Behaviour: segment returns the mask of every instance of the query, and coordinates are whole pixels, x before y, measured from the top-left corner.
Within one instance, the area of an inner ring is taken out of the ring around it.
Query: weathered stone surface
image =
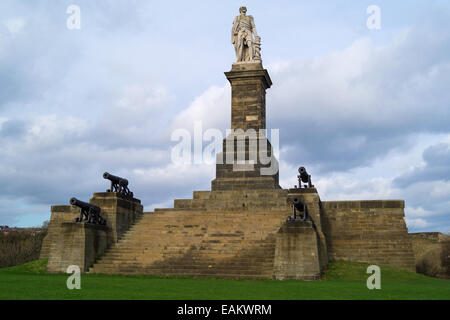
[[[78,265],[83,273],[93,264],[97,257],[103,254],[107,247],[108,243],[108,228],[104,226],[84,223],[66,222],[61,223],[61,233],[54,245],[50,254],[47,266],[47,271],[52,273],[59,272],[65,272],[70,265]]]
[[[272,147],[263,131],[266,127],[266,116],[265,97],[266,89],[270,87],[272,83],[268,73],[260,63],[233,64],[232,71],[225,73],[232,86],[231,127],[234,132],[224,139],[223,146],[223,153],[217,154],[216,177],[211,184],[212,190],[276,189],[280,189],[279,184],[278,162],[273,155]],[[261,159],[261,153],[265,157]]]
[[[99,192],[94,194],[89,203],[99,206],[101,209],[101,216],[107,220],[107,226],[111,229],[112,242],[117,242],[123,233],[127,231],[132,224],[142,215],[143,207],[139,199],[125,197],[116,192]]]
[[[74,206],[68,205],[55,205],[51,207],[51,213],[47,236],[44,238],[40,254],[40,259],[49,258],[49,255],[53,247],[56,246],[58,241],[60,241],[60,236],[63,232],[62,225],[65,222],[74,222],[75,218],[79,217],[80,209]]]
[[[311,221],[291,221],[283,225],[279,230],[276,237],[276,244],[274,266],[274,277],[281,280],[288,279],[315,280],[320,278],[322,268],[320,263],[319,238],[315,229]]]
[[[74,223],[74,219],[79,216],[79,208],[68,205],[59,205],[51,207],[51,216],[48,234],[44,240],[41,252],[41,258],[49,258],[48,269],[49,272],[64,272],[69,265],[78,265],[82,270],[86,271],[98,257],[102,255],[106,248],[119,240],[123,233],[127,231],[132,224],[142,215],[142,207],[140,200],[127,198],[117,193],[109,192],[104,192],[100,193],[94,193],[94,197],[89,202],[101,208],[101,216],[107,220],[107,226],[100,226],[83,223]]]
[[[359,261],[382,265],[389,265],[412,271],[415,270],[412,246],[404,218],[404,200],[371,200],[369,201],[330,201],[322,202],[322,227],[326,238],[329,258],[331,260]]]
[[[318,238],[317,243],[317,249],[319,253],[319,258],[318,260],[321,271],[328,263],[328,256],[326,239],[325,235],[323,231],[322,212],[321,201],[316,188],[294,188],[288,190],[288,204],[291,205],[293,197],[298,197],[306,204],[308,212],[316,233]]]
[[[275,249],[275,236],[289,213],[286,209],[269,211],[265,210],[215,210],[189,210],[168,209],[151,213],[144,213],[143,218],[126,233],[123,238],[100,259],[89,272],[124,273],[140,273],[174,275],[216,276],[239,277],[259,277],[272,278]]]

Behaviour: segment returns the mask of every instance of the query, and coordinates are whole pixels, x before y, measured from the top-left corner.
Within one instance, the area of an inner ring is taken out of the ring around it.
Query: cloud
[[[400,187],[405,187],[418,182],[427,181],[440,181],[441,187],[434,192],[438,194],[442,193],[446,195],[448,188],[446,182],[450,180],[450,144],[446,143],[439,143],[439,144],[431,146],[423,152],[423,159],[425,164],[419,167],[414,167],[407,173],[394,179],[395,184]]]
[[[293,145],[302,154],[303,162],[320,164],[321,171],[348,170],[355,167],[369,165],[371,161],[383,156],[391,150],[401,148],[410,143],[410,135],[420,133],[435,133],[448,132],[448,120],[450,116],[450,92],[444,88],[444,84],[450,82],[450,36],[435,37],[437,25],[425,28],[417,26],[405,29],[389,43],[383,46],[376,45],[366,37],[355,41],[346,49],[310,59],[286,61],[268,66],[275,86],[268,91],[268,118],[270,127],[280,128],[281,140],[283,144]],[[291,153],[286,161],[294,161],[295,154]]]
[[[433,212],[425,209],[423,207],[419,206],[420,207],[406,207],[405,210],[408,214],[409,217],[425,217],[432,216],[433,214]]]
[[[416,218],[418,219],[406,219],[406,222],[409,228],[416,229],[422,229],[427,227],[430,226],[430,223],[426,221],[427,220],[420,218]]]
[[[214,175],[214,165],[183,165],[172,163],[170,134],[177,128],[186,128],[192,132],[194,123],[201,120],[203,129],[216,128],[223,131],[230,126],[230,87],[223,76],[224,66],[228,69],[234,49],[217,34],[229,35],[229,25],[225,26],[226,17],[218,18],[225,5],[210,5],[211,15],[206,16],[190,4],[180,4],[171,10],[171,17],[157,12],[166,12],[171,4],[126,4],[81,2],[82,26],[80,31],[66,30],[66,3],[53,4],[48,1],[26,4],[5,0],[0,6],[0,170],[0,193],[0,223],[7,224],[22,223],[31,215],[48,215],[50,204],[65,204],[72,195],[87,201],[94,192],[109,188],[100,175],[105,171],[126,177],[133,192],[142,200],[146,210],[172,205],[175,198],[191,197],[193,190],[208,190]],[[335,45],[323,42],[320,55],[291,38],[299,29],[297,22],[285,21],[287,27],[294,27],[290,33],[281,33],[283,26],[268,27],[263,57],[274,84],[267,92],[267,110],[268,128],[280,128],[280,185],[287,187],[296,184],[297,166],[306,165],[323,200],[366,199],[405,199],[409,230],[449,230],[450,184],[448,180],[450,97],[447,87],[450,80],[450,34],[441,31],[450,26],[449,19],[436,18],[434,13],[427,18],[434,21],[402,26],[402,30],[383,28],[389,34],[395,31],[396,37],[381,43],[366,33]],[[290,43],[282,48],[271,49],[270,36],[281,44]],[[270,50],[287,54],[276,61]]]
[[[230,128],[231,108],[231,88],[229,84],[222,87],[212,86],[209,88],[193,101],[189,106],[174,117],[171,126],[171,130],[182,128],[192,131],[193,129],[193,124],[197,121],[201,121],[204,129],[215,128],[225,132],[225,129]]]
[[[25,21],[24,19],[19,17],[20,18],[14,18],[5,20],[4,23],[9,32],[13,37],[20,33],[25,26]]]

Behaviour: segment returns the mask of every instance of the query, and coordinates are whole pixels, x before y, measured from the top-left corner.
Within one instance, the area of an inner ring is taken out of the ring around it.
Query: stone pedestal
[[[319,249],[319,240],[315,229],[311,221],[290,221],[281,227],[276,236],[276,242],[274,266],[274,277],[279,280],[288,279],[315,280],[320,278],[321,268]]]
[[[274,189],[279,189],[278,161],[274,157],[271,144],[266,137],[266,104],[265,99],[266,91],[272,83],[267,70],[263,68],[261,62],[234,63],[231,71],[225,74],[231,85],[232,90],[231,113],[231,126],[232,132],[223,142],[223,152],[217,155],[216,178],[212,182],[212,190]]]
[[[261,62],[257,63],[234,63],[230,72],[224,72],[231,85],[232,90],[231,113],[231,129],[241,129],[245,131],[248,129],[253,129],[257,131],[261,129],[266,129],[266,90],[273,84],[267,70],[263,68]]]
[[[90,203],[101,208],[101,216],[106,219],[107,225],[110,229],[112,242],[117,242],[125,231],[126,232],[129,228],[143,212],[143,207],[139,199],[125,197],[117,193],[111,192],[100,192],[92,194],[94,196],[90,199]]]
[[[61,234],[58,240],[55,244],[50,255],[46,270],[53,273],[58,272],[66,272],[69,265],[76,265],[80,267],[81,272],[86,272],[90,266],[94,263],[97,258],[103,254],[107,247],[109,242],[108,235],[108,228],[104,226],[85,223],[63,222],[61,225]]]
[[[48,258],[48,272],[64,272],[69,265],[79,265],[82,271],[87,271],[90,266],[102,255],[105,249],[120,239],[120,238],[144,211],[139,199],[125,197],[117,193],[111,192],[102,192],[100,193],[95,193],[89,202],[101,208],[101,215],[107,222],[107,226],[102,226],[84,223],[74,223],[75,218],[79,217],[80,211],[78,207],[70,205],[57,205],[51,207],[51,218],[48,233],[44,240],[40,258]]]
[[[288,189],[288,193],[289,203],[291,203],[293,197],[298,197],[306,204],[309,215],[317,234],[318,238],[318,246],[320,258],[320,265],[321,271],[328,263],[328,259],[327,244],[325,235],[323,231],[322,222],[323,219],[322,214],[321,201],[317,189],[313,187],[314,188],[296,188]]]
[[[70,205],[55,205],[51,207],[51,215],[48,230],[47,236],[44,238],[40,254],[40,259],[44,259],[49,258],[50,253],[60,240],[60,237],[63,232],[62,224],[65,222],[73,222],[80,214],[80,209],[74,206]]]

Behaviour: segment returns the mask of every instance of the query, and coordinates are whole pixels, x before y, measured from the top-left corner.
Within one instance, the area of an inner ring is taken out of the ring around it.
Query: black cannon
[[[301,188],[302,182],[305,183],[307,183],[307,187],[305,184],[305,188],[310,188],[314,187],[311,182],[311,175],[308,174],[305,167],[303,167],[303,166],[299,168],[298,171],[300,174],[299,176],[298,174],[299,188]]]
[[[108,172],[103,173],[103,178],[111,181],[111,185],[110,189],[107,190],[107,192],[116,192],[121,194],[124,196],[133,198],[133,193],[129,190],[128,185],[128,180],[108,173]]]
[[[73,196],[70,200],[70,204],[76,206],[80,208],[80,217],[76,218],[74,222],[83,222],[102,225],[106,225],[106,220],[101,217],[100,214],[101,210],[100,207],[79,200],[74,197]]]
[[[306,204],[298,197],[294,197],[292,200],[292,216],[289,216],[287,220],[290,221],[294,220],[295,221],[306,221],[308,218],[308,213]]]

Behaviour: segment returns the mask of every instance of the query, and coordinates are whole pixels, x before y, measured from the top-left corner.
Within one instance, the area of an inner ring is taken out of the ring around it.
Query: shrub
[[[48,231],[44,228],[43,231],[39,233],[33,233],[25,231],[16,231],[5,234],[0,234],[0,268],[18,265],[34,260],[39,259],[39,256],[43,240]]]

